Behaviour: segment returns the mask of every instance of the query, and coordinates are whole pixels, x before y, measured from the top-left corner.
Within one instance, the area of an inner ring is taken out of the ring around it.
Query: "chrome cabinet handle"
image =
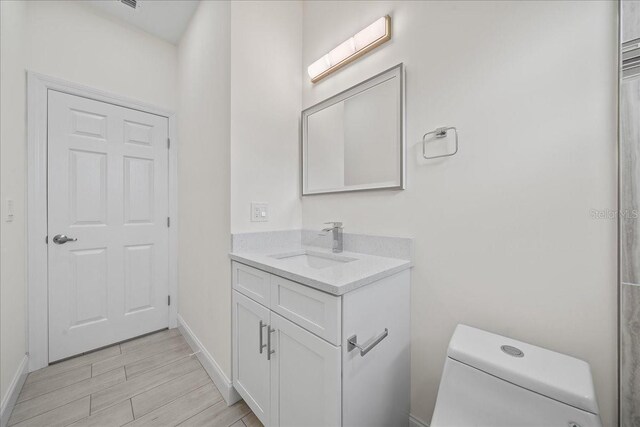
[[[272,350],[271,347],[271,334],[276,331],[275,330],[269,326],[268,328],[267,347],[267,360],[271,360],[271,355],[275,353],[275,350]]]
[[[263,353],[263,349],[267,346],[264,344],[263,343],[263,335],[262,330],[268,325],[261,320],[260,319],[259,326],[259,353],[261,354]]]
[[[67,237],[68,236],[61,234],[59,234],[53,237],[53,242],[60,245],[71,241],[77,241],[77,238],[73,238]]]
[[[372,339],[363,345],[359,345],[357,342],[357,335],[354,335],[348,338],[347,343],[348,341],[348,350],[349,352],[356,348],[360,349],[360,355],[364,356],[383,340],[388,336],[388,330],[389,329],[385,328],[383,333],[382,333],[377,337]]]

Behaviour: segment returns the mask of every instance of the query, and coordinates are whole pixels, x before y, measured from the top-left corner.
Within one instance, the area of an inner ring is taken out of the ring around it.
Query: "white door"
[[[271,327],[275,330],[270,347],[276,352],[271,357],[271,425],[283,427],[329,427],[341,425],[341,355],[340,348],[333,345],[272,312],[271,317]]]
[[[168,326],[168,122],[167,118],[102,102],[49,90],[48,95],[48,248],[49,276],[49,362],[54,361],[130,338]],[[74,240],[65,242],[61,235]]]
[[[233,352],[234,356],[233,365],[233,385],[238,392],[260,420],[268,427],[268,423],[270,404],[270,363],[268,354],[269,326],[270,310],[234,290],[233,295]]]

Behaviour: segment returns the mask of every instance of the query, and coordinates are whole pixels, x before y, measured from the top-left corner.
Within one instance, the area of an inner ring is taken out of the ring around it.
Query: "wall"
[[[230,2],[201,2],[179,44],[179,71],[178,75],[179,107],[179,242],[179,313],[230,379],[231,368],[230,351],[231,308],[230,269],[228,254],[230,247],[230,72],[229,68],[230,42]]]
[[[175,46],[133,27],[100,14],[79,2],[69,1],[29,1],[28,48],[28,70],[79,83],[172,110],[176,110],[177,104],[177,50]]]
[[[340,2],[312,1],[304,3],[303,104],[305,108],[400,62],[406,63],[408,190],[303,197],[303,227],[319,229],[326,220],[344,220],[346,231],[415,237],[415,259],[412,283],[412,414],[428,423],[431,417],[449,339],[457,323],[466,323],[584,359],[591,364],[604,425],[616,426],[616,221],[591,219],[591,209],[616,209],[616,2]],[[385,13],[393,17],[393,38],[389,43],[314,86],[309,81],[305,66]],[[460,151],[455,157],[438,161],[423,161],[419,145],[423,133],[445,124],[460,128]]]
[[[301,77],[298,71],[301,67],[302,39],[302,7],[299,1],[266,2],[254,1],[239,1],[231,4],[231,228],[232,232],[262,231],[300,228],[301,222],[299,163],[299,120],[301,101]],[[250,222],[250,204],[252,202],[269,202],[269,222]]]
[[[26,243],[25,212],[25,146],[26,84],[24,43],[27,12],[27,3],[2,1],[0,5],[0,191],[1,214],[0,223],[0,400],[4,405],[8,389],[18,370],[26,351],[26,285],[25,257]],[[6,222],[7,209],[6,202],[8,198],[14,201],[14,222]]]

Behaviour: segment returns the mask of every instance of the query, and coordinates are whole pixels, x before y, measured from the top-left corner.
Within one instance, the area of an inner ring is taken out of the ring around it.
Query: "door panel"
[[[275,351],[271,361],[271,425],[284,427],[315,426],[322,427],[339,426],[341,422],[341,359],[340,348],[333,345],[305,330],[273,312],[271,312],[271,326],[275,331],[272,340],[272,347]]]
[[[72,131],[70,135],[73,136],[77,135],[79,136],[96,138],[105,142],[107,137],[106,130],[107,120],[107,116],[77,109],[71,108]]]
[[[136,245],[125,247],[125,308],[125,314],[130,314],[139,311],[153,308],[154,294],[154,271],[159,267],[154,264],[153,245]]]
[[[74,226],[85,225],[106,225],[107,219],[107,157],[105,153],[74,150],[69,150],[70,181],[69,190],[69,203],[70,225]]]
[[[125,120],[124,124],[125,138],[125,143],[134,144],[139,144],[148,146],[152,144],[153,140],[153,126],[141,123],[132,122],[132,121]]]
[[[154,219],[154,164],[152,160],[132,157],[124,157],[124,218],[125,224],[144,223],[152,223]]]
[[[168,119],[159,116],[50,90],[48,94],[48,182],[49,284],[49,362],[54,361],[160,329],[168,327],[168,231],[166,223],[168,212],[168,152],[167,147]],[[53,237],[59,234],[78,239],[62,244],[54,244]]]
[[[94,249],[70,251],[72,267],[70,280],[72,284],[71,305],[76,308],[72,315],[70,329],[96,322],[105,321],[108,317],[106,300],[108,292],[107,283],[107,248],[97,248]]]
[[[253,301],[234,290],[233,295],[233,353],[234,357],[233,370],[233,385],[259,419],[268,426],[270,406],[270,378],[269,374],[270,364],[267,358],[267,350],[266,346],[270,313],[268,309]],[[261,340],[264,345],[261,353]],[[261,323],[266,326],[261,327]]]

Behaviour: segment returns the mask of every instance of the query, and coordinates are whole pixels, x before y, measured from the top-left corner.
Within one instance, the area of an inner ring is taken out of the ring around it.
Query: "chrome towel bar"
[[[440,127],[423,135],[422,141],[423,145],[423,157],[426,159],[433,159],[452,156],[458,152],[458,133],[456,127]],[[426,156],[426,148],[427,138],[429,135],[433,135],[437,138],[442,138],[446,137],[449,130],[453,130],[455,137],[455,148],[452,153],[434,156]]]
[[[359,345],[357,342],[357,335],[354,335],[348,338],[347,343],[348,341],[348,351],[351,351],[357,347],[360,351],[360,355],[364,356],[383,340],[388,336],[388,330],[389,329],[385,328],[383,333],[382,333],[377,337],[372,339],[363,345]]]

